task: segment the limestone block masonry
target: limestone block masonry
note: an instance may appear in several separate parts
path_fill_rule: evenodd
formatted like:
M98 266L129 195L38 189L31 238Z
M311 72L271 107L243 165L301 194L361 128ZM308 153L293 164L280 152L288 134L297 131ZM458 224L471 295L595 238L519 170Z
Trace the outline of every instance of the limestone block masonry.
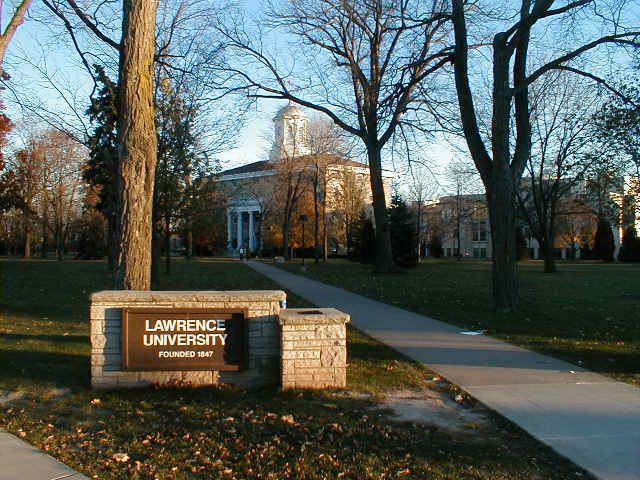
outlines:
M286 302L286 293L281 291L117 291L96 292L91 296L90 321L92 350L91 357L91 369L92 387L99 388L130 387L181 382L196 385L234 384L245 387L278 383L281 351L278 318L281 307ZM211 309L233 309L242 308L247 310L248 332L248 355L247 368L240 371L122 371L122 322L123 308L140 308Z
M90 320L92 350L91 357L91 375L93 388L139 387L154 384L182 383L200 386L223 384L233 384L248 388L280 383L282 388L340 388L346 386L346 323L350 321L349 315L332 308L284 309L286 294L282 291L200 291L196 292L140 291L102 291L91 295ZM185 310L206 309L244 309L247 313L247 335L248 339L246 368L239 371L123 371L122 332L123 310L127 308L144 308Z
M283 389L296 388L342 388L346 386L346 323L350 321L350 315L332 308L305 309L291 309L281 310L279 315L281 352L281 385Z

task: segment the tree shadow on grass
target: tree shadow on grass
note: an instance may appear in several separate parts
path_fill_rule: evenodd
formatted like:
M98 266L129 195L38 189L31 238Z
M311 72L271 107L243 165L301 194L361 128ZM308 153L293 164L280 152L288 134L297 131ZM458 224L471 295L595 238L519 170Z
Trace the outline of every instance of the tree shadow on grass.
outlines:
M3 310L6 317L15 317L19 319L24 318L30 321L54 322L63 324L76 323L86 321L88 326L89 310L89 300L80 305L74 304L59 304L49 305L45 303L36 305L30 304L13 304Z
M0 388L12 390L19 389L25 389L44 388L54 386L58 387L79 388L88 387L90 370L89 356L77 353L48 352L43 350L23 349L5 349L0 349Z
M85 335L48 335L40 334L36 335L5 333L0 333L0 341L4 340L7 341L19 341L23 340L30 341L41 341L61 343L74 343L88 345L89 341L89 336Z

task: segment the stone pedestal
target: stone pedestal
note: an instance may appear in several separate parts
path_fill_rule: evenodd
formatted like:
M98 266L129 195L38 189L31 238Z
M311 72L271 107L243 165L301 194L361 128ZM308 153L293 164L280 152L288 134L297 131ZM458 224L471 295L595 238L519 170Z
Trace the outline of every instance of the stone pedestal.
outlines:
M283 389L294 388L342 388L346 386L346 367L347 363L346 340L346 323L350 321L350 315L332 308L287 309L281 310L279 315L282 365L281 376L281 385Z
M277 319L282 305L286 303L286 294L282 291L199 291L195 292L183 291L178 292L156 291L104 291L95 293L91 297L90 317L92 350L91 355L91 369L92 387L99 388L130 387L181 382L196 385L214 385L224 383L235 384L248 387L270 384L277 384L280 359L280 339ZM240 371L122 371L122 322L123 308L140 308L195 309L246 309L248 344L248 356L246 368Z

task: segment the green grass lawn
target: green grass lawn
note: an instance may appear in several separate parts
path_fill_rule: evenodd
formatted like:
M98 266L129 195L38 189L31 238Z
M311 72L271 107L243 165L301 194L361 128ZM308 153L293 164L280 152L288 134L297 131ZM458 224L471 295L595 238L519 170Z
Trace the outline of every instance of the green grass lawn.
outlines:
M456 434L427 425L393 421L375 406L378 398L386 392L401 389L419 390L434 385L431 372L354 329L349 330L348 392L279 392L272 388L249 392L234 388L151 388L136 390L92 391L89 387L88 297L91 292L109 287L111 282L104 262L0 261L3 285L0 324L0 398L11 391L18 399L0 406L0 427L12 432L91 477L109 480L136 479L383 479L390 478L435 479L555 479L590 478L587 474L492 414L490 425ZM172 275L161 280L163 289L270 289L279 287L239 262L211 261L175 262ZM302 300L289 294L289 306L306 306ZM130 459L118 463L113 455L125 452Z
M309 261L307 273L302 273L299 264L278 265L294 273L302 274L410 310L470 329L486 329L488 333L520 345L571 361L585 367L640 386L640 264L559 263L557 274L544 274L541 263L531 262L521 263L519 268L521 307L517 314L495 314L491 308L491 267L490 262L445 260L424 262L414 269L392 274L375 274L370 266L344 260L335 260L317 266Z

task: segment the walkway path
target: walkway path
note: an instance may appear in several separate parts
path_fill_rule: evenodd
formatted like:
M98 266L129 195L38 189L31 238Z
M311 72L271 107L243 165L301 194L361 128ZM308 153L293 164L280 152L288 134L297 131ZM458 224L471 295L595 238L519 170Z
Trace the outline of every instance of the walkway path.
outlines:
M434 371L456 384L480 401L509 419L535 437L603 480L640 480L640 389L583 369L568 363L530 351L490 337L462 335L460 328L288 272L260 262L249 262L250 266L296 294L320 306L331 306L350 313L355 326L412 358L427 365Z
M89 480L87 477L73 470L13 435L0 430L0 480L60 480L64 479L75 480Z

